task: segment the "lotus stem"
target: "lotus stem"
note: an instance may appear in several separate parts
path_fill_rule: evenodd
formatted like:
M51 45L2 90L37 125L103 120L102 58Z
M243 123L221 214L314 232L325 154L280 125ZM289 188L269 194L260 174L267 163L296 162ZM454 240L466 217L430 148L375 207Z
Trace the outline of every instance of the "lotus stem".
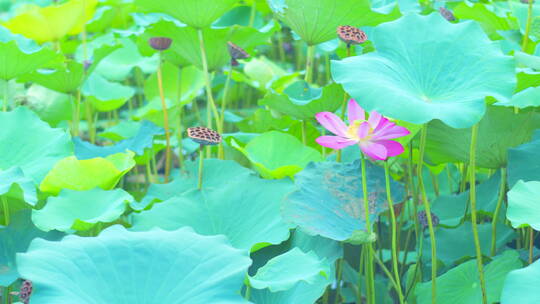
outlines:
M11 303L10 286L5 286L7 287L3 287L2 297L3 299L3 303L5 304L9 304Z
M4 89L3 107L3 112L7 112L8 106L8 97L9 93L8 88L8 82L9 81L5 80Z
M72 136L79 136L80 113L80 107L81 93L78 89L77 94L75 100L75 110L73 114L72 129ZM73 98L73 97L70 93L71 98Z
M249 27L253 27L256 15L256 1L253 1L251 8L250 15L249 23Z
M501 170L501 176L499 192L498 198L495 211L492 219L491 248L490 253L491 257L496 256L496 241L497 225L498 217L506 192L507 169L503 167Z
M305 81L309 84L311 84L313 79L314 63L315 51L315 47L314 45L310 45L308 46L307 55L306 66L305 77Z
M431 271L432 293L431 302L434 304L436 303L436 289L437 267L437 261L436 242L431 213L430 207L425 188L422 174L423 164L427 135L427 127L428 126L424 125L421 130L420 139L419 163L417 167L417 176L419 185L421 192L423 205L427 216L428 225L431 244L431 256L432 264Z
M479 237L477 224L476 201L476 178L475 174L476 166L476 151L478 132L478 124L475 124L471 130L471 137L469 167L470 196L471 218L473 234L476 252L477 260L477 265L479 274L480 284L482 292L482 304L488 304L487 299L487 295L485 285L483 266L482 258L482 254Z
M0 197L2 203L4 214L4 220L5 226L8 226L10 222L10 215L9 206L6 198L2 196L1 199Z
M221 108L220 123L220 127L217 129L221 130L220 134L223 134L225 118L225 113L228 100L228 94L232 77L233 67L231 63L230 67L229 72L227 76L224 88L222 102ZM218 158L220 159L224 159L224 153L223 146L221 143L218 147Z
M388 161L385 161L385 179L387 198L388 203L391 217L391 240L392 260L393 270L395 279L395 283L396 291L398 295L400 303L404 303L403 295L401 287L399 271L398 264L398 255L397 240L396 219L393 202L391 194L390 181L389 170L390 172Z
M183 144L182 142L183 140L183 135L182 124L183 119L182 90L182 68L179 68L178 77L178 98L179 112L177 122L177 137L179 152L178 159L179 157L179 167L182 168L184 167Z
M373 270L373 259L374 255L371 243L364 244L364 249L367 250L366 263L366 287L368 299L368 303L374 303L375 299L374 275ZM371 235L372 229L370 219L369 202L367 186L366 165L365 156L361 152L361 169L362 177L361 175L362 183L363 203L364 207L366 228L368 235Z
M401 288L398 284L394 278L392 274L387 268L381 260L377 255L374 255L374 259L375 261L383 271L389 279L392 285L397 292L398 289L401 290ZM401 297L400 299L400 303L403 303Z
M199 148L199 159L198 178L198 190L200 190L202 189L203 181L203 170L204 158L203 145L200 145Z
M165 171L164 181L168 184L169 179L171 163L171 157L170 134L169 122L167 106L165 99L163 87L162 70L161 57L160 55L160 60L158 65L157 74L157 78L159 91L163 112L164 127L165 131L166 145Z
M340 300L341 286L341 282L343 271L343 257L342 257L338 259L336 263L336 289L334 301L334 304L338 304L342 302Z
M530 228L529 226L529 258L528 263L529 265L533 263L533 258L534 240L534 231L531 226Z
M533 14L533 0L529 0L528 3L528 11L526 27L525 32L523 37L522 48L522 52L526 52L528 46L530 29L532 24Z

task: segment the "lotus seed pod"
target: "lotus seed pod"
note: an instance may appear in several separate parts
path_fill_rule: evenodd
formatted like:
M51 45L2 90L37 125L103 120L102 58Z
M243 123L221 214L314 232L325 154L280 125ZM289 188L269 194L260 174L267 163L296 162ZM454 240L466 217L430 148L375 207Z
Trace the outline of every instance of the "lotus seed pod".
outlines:
M171 45L172 44L172 40L170 38L164 37L152 37L154 38L150 38L149 43L152 48L159 51L163 51L168 49Z
M197 143L201 145L216 145L222 142L222 136L214 130L204 127L193 127L187 129L187 133L189 138L190 138Z
M245 59L250 57L250 55L243 49L237 45L229 41L227 44L228 50L231 57L231 64L234 66L238 66L239 64L237 60L240 59Z
M22 303L27 304L29 303L32 292L33 287L32 286L32 282L28 280L24 280L21 285L19 294L18 295Z
M428 220L426 215L426 211L422 210L423 211L418 212L418 219L420 223L424 229L428 227ZM434 227L438 225L440 221L439 220L438 216L436 216L432 211L431 213L431 217L432 223Z
M337 34L339 38L349 46L352 45L364 43L368 38L364 31L358 28L351 26L346 25L348 26L338 26L337 30Z
M456 19L453 13L449 10L444 7L440 7L439 10L440 14L448 21L455 21Z

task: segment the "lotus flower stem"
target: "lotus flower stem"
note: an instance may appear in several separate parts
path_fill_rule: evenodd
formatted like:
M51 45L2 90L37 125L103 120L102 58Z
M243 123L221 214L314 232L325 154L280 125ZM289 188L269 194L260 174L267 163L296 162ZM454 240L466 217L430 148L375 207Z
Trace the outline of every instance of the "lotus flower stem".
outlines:
M166 184L169 180L170 171L171 163L171 156L170 135L169 120L168 116L167 105L165 99L163 87L162 68L161 59L161 55L160 58L157 71L157 78L160 97L162 105L164 125L166 142L166 148L165 169L165 173L164 180Z
M347 101L349 96L348 96L347 92L344 91L344 98L342 103L341 112L341 118L344 119L346 110ZM342 151L338 149L336 159L337 162L341 162L342 155ZM347 44L347 57L350 57L350 46L351 45Z
M224 127L225 116L225 112L228 100L228 95L230 84L230 82L232 77L233 67L231 63L230 66L229 72L227 76L224 88L222 101L221 108L220 122L220 126L218 129L223 131L219 133L223 133ZM218 148L218 158L220 159L224 159L224 156L223 145L219 145Z
M427 126L425 125L421 128L420 140L419 163L417 167L417 176L419 185L421 192L423 205L427 216L428 225L431 244L431 255L432 265L431 269L432 295L431 299L432 304L436 304L436 288L437 266L437 261L436 242L431 213L430 207L425 188L422 173L427 134Z
M176 128L179 153L178 152L179 163L179 167L182 168L184 167L183 144L182 145L183 137L183 133L182 126L183 116L182 93L182 68L179 68L178 77L178 98L179 112L177 122L177 128Z
M310 84L312 83L313 79L314 64L315 54L315 47L314 45L310 45L308 46L307 55L306 66L305 77L305 81Z
M469 159L469 168L470 196L471 218L473 234L476 252L477 260L477 264L479 275L480 284L482 292L482 304L488 304L487 299L487 295L485 285L483 266L482 254L479 237L477 224L476 203L476 157L476 151L478 132L478 124L475 124L471 130L471 139ZM428 220L430 217L428 215Z
M533 258L534 240L534 231L531 226L530 228L529 226L529 258L528 263L529 265L533 263Z
M198 178L198 189L200 190L202 189L203 181L203 171L204 157L203 146L202 143L199 147L199 159Z
M334 301L334 304L338 304L341 303L340 299L341 287L341 283L343 271L343 257L339 257L336 263L336 289Z
M249 23L249 27L253 27L256 15L257 10L256 9L256 1L253 1L251 8L250 15Z
M530 29L532 24L533 14L533 0L529 0L528 3L528 10L527 21L524 36L523 35L522 50L524 52L526 52L528 46Z
M368 303L374 303L375 299L374 277L373 268L373 251L371 243L364 244L364 250L367 250L366 271L366 287L368 298ZM368 235L371 235L372 229L370 219L369 202L367 186L366 165L365 156L361 152L361 173L363 200L364 209L365 223Z
M498 198L495 211L494 212L492 220L491 247L490 253L491 257L496 256L496 239L497 227L498 217L506 192L507 174L507 170L503 167L501 170L501 178Z
M251 286L249 280L249 279L246 274L245 283L246 287L245 294L244 296L245 300L249 301L251 296Z
M79 89L77 93L75 100L75 110L73 114L72 129L72 135L75 136L79 136L79 132L80 114L80 108L81 94Z
M391 217L391 238L392 260L393 270L394 274L396 291L398 295L400 303L404 303L403 295L401 287L399 271L398 264L398 253L397 242L396 219L393 202L391 194L390 182L389 171L390 171L388 161L385 161L385 182L386 186L387 200L389 205L389 209Z
M1 197L2 205L3 206L4 220L5 226L8 226L10 222L10 217L9 206L6 198L5 197Z
M401 288L396 281L391 273L384 264L381 260L377 255L374 255L374 259L375 261L383 271L389 279L393 286L396 291L399 289L400 291L401 289ZM400 303L404 303L402 301L402 294L400 298Z

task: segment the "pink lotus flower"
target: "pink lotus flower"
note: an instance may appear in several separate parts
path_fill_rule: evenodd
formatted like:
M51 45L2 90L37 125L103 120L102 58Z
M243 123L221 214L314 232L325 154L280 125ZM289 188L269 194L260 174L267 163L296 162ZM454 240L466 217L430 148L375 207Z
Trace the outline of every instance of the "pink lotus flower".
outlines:
M319 123L337 136L320 136L316 140L320 145L334 149L341 149L351 145L358 144L364 154L376 160L385 160L389 157L401 154L404 150L403 146L398 142L389 140L407 135L411 133L405 128L397 125L375 111L371 112L367 121L365 111L360 107L354 99L350 99L348 103L348 113L349 127L337 116L330 112L320 112L315 116Z

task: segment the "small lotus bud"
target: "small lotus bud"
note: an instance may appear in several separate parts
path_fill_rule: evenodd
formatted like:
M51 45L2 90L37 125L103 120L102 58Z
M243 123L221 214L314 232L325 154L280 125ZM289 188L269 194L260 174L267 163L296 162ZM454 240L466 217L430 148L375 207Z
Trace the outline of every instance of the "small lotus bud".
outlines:
M448 21L455 21L456 19L453 13L449 10L444 7L440 7L439 10L440 14Z
M216 145L222 142L222 136L215 131L205 127L193 127L187 129L187 133L189 138L190 138L197 143L201 145Z
M361 29L351 26L338 26L337 30L337 34L340 39L347 44L347 46L359 44L364 43L368 38L366 34Z
M149 40L149 42L150 46L154 49L159 51L163 51L168 49L171 45L172 41L170 38L164 37L154 37Z
M427 212L423 210L419 212L418 213L418 219L420 223L424 229L428 227L428 219L426 213ZM439 219L432 211L431 213L431 218L432 224L434 227L438 225L439 223Z

